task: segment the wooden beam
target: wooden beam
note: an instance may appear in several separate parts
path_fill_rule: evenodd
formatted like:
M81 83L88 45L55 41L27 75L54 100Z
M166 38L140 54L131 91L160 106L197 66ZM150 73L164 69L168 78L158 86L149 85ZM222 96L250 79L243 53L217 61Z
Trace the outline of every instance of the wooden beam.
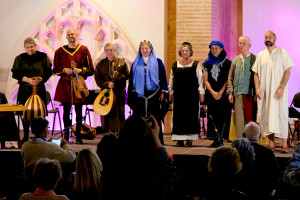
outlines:
M165 21L164 46L164 64L166 69L167 79L169 79L172 64L176 59L176 0L166 0L164 1L165 5ZM164 132L167 133L171 133L171 128L172 112L168 112L164 120L165 121L164 125Z

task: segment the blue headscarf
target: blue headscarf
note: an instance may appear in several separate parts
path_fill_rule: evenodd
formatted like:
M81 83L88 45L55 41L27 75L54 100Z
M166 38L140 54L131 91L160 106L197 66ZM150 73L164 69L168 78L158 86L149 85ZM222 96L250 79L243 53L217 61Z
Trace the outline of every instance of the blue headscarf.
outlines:
M224 46L222 42L218 40L214 40L210 43L209 47L211 50L211 46L214 45L218 46L223 49L218 57L215 57L211 52L211 51L208 53L208 57L205 61L205 63L212 65L212 66L223 61L225 58L227 54L226 53L224 49Z
M143 40L140 44L139 50L137 55L134 61L132 66L133 74L133 88L138 95L140 97L144 96L145 77L144 72L144 60L141 53L140 47L144 44L148 44L151 48L151 52L147 63L146 70L146 89L149 90L157 90L159 86L159 68L157 58L151 43L149 41Z

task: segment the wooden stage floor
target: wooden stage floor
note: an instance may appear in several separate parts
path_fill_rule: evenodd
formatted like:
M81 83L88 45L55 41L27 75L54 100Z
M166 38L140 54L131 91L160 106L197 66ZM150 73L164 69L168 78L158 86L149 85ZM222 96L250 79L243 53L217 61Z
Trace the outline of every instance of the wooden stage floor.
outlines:
M197 141L193 141L193 146L191 147L176 147L175 144L177 143L171 140L171 135L165 132L164 136L164 140L165 144L164 146L169 154L182 155L205 155L210 156L213 151L216 148L213 148L209 147L213 141L211 140L206 139L205 135L201 134L201 138ZM71 136L69 142L73 149L77 152L84 148L90 148L96 151L97 147L97 145L100 141L104 135L102 134L97 134L96 136L93 140L89 140L83 139L84 144L80 145L75 143L76 139L74 135L74 133L72 137ZM274 152L276 157L283 157L287 158L292 157L294 150L293 148L290 148L289 152L290 153L286 154L281 153L281 148L278 147ZM225 146L229 146L232 144L229 142L225 142L224 144ZM276 139L276 144L280 146L280 141ZM60 138L60 135L56 135L55 138ZM21 130L20 136L21 134L21 139L23 135L22 131ZM14 149L14 151L17 151L22 149ZM32 133L29 137L33 137ZM4 150L11 150L9 149L1 149ZM50 130L49 133L51 133ZM265 145L267 144L262 144Z

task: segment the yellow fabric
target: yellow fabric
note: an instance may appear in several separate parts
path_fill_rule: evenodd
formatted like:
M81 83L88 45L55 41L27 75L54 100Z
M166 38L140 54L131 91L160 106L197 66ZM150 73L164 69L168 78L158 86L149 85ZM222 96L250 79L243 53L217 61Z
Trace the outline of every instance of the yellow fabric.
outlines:
M232 113L231 116L230 130L229 135L229 140L233 141L234 140L236 139L236 127L235 123L236 119L234 118L236 118L235 113Z

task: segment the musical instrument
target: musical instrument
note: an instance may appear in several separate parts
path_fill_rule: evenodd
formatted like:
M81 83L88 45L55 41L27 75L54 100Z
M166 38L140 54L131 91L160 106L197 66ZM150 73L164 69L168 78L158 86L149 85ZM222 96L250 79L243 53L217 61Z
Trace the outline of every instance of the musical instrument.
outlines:
M87 97L89 95L89 91L85 82L84 78L81 76L77 74L74 75L76 76L72 78L72 83L74 91L76 97L80 99ZM71 68L76 68L77 65L76 65L75 61L71 61Z
M80 133L82 134L81 137L85 139L93 139L96 135L96 130L92 127L89 125L85 123L82 123L82 125ZM77 128L76 124L72 126L72 130L75 134L76 132L76 128Z
M112 89L111 88L107 88L102 90L95 100L93 105L94 107L94 111L98 114L104 116L110 113L113 109L115 105L116 99L116 97ZM122 66L125 62L125 60L126 59L122 58L119 63L116 70L118 73L121 65Z
M32 95L28 98L25 104L25 105L28 109L23 112L23 119L28 122L30 123L32 119L39 116L44 117L46 116L46 108L43 101L42 100L37 94L37 86L35 85L32 86L33 90ZM32 78L35 79L37 78Z
M94 111L98 114L104 116L108 114L111 111L115 104L116 98L115 94L114 94L112 89L110 88L102 90L95 100L93 105L94 107Z

